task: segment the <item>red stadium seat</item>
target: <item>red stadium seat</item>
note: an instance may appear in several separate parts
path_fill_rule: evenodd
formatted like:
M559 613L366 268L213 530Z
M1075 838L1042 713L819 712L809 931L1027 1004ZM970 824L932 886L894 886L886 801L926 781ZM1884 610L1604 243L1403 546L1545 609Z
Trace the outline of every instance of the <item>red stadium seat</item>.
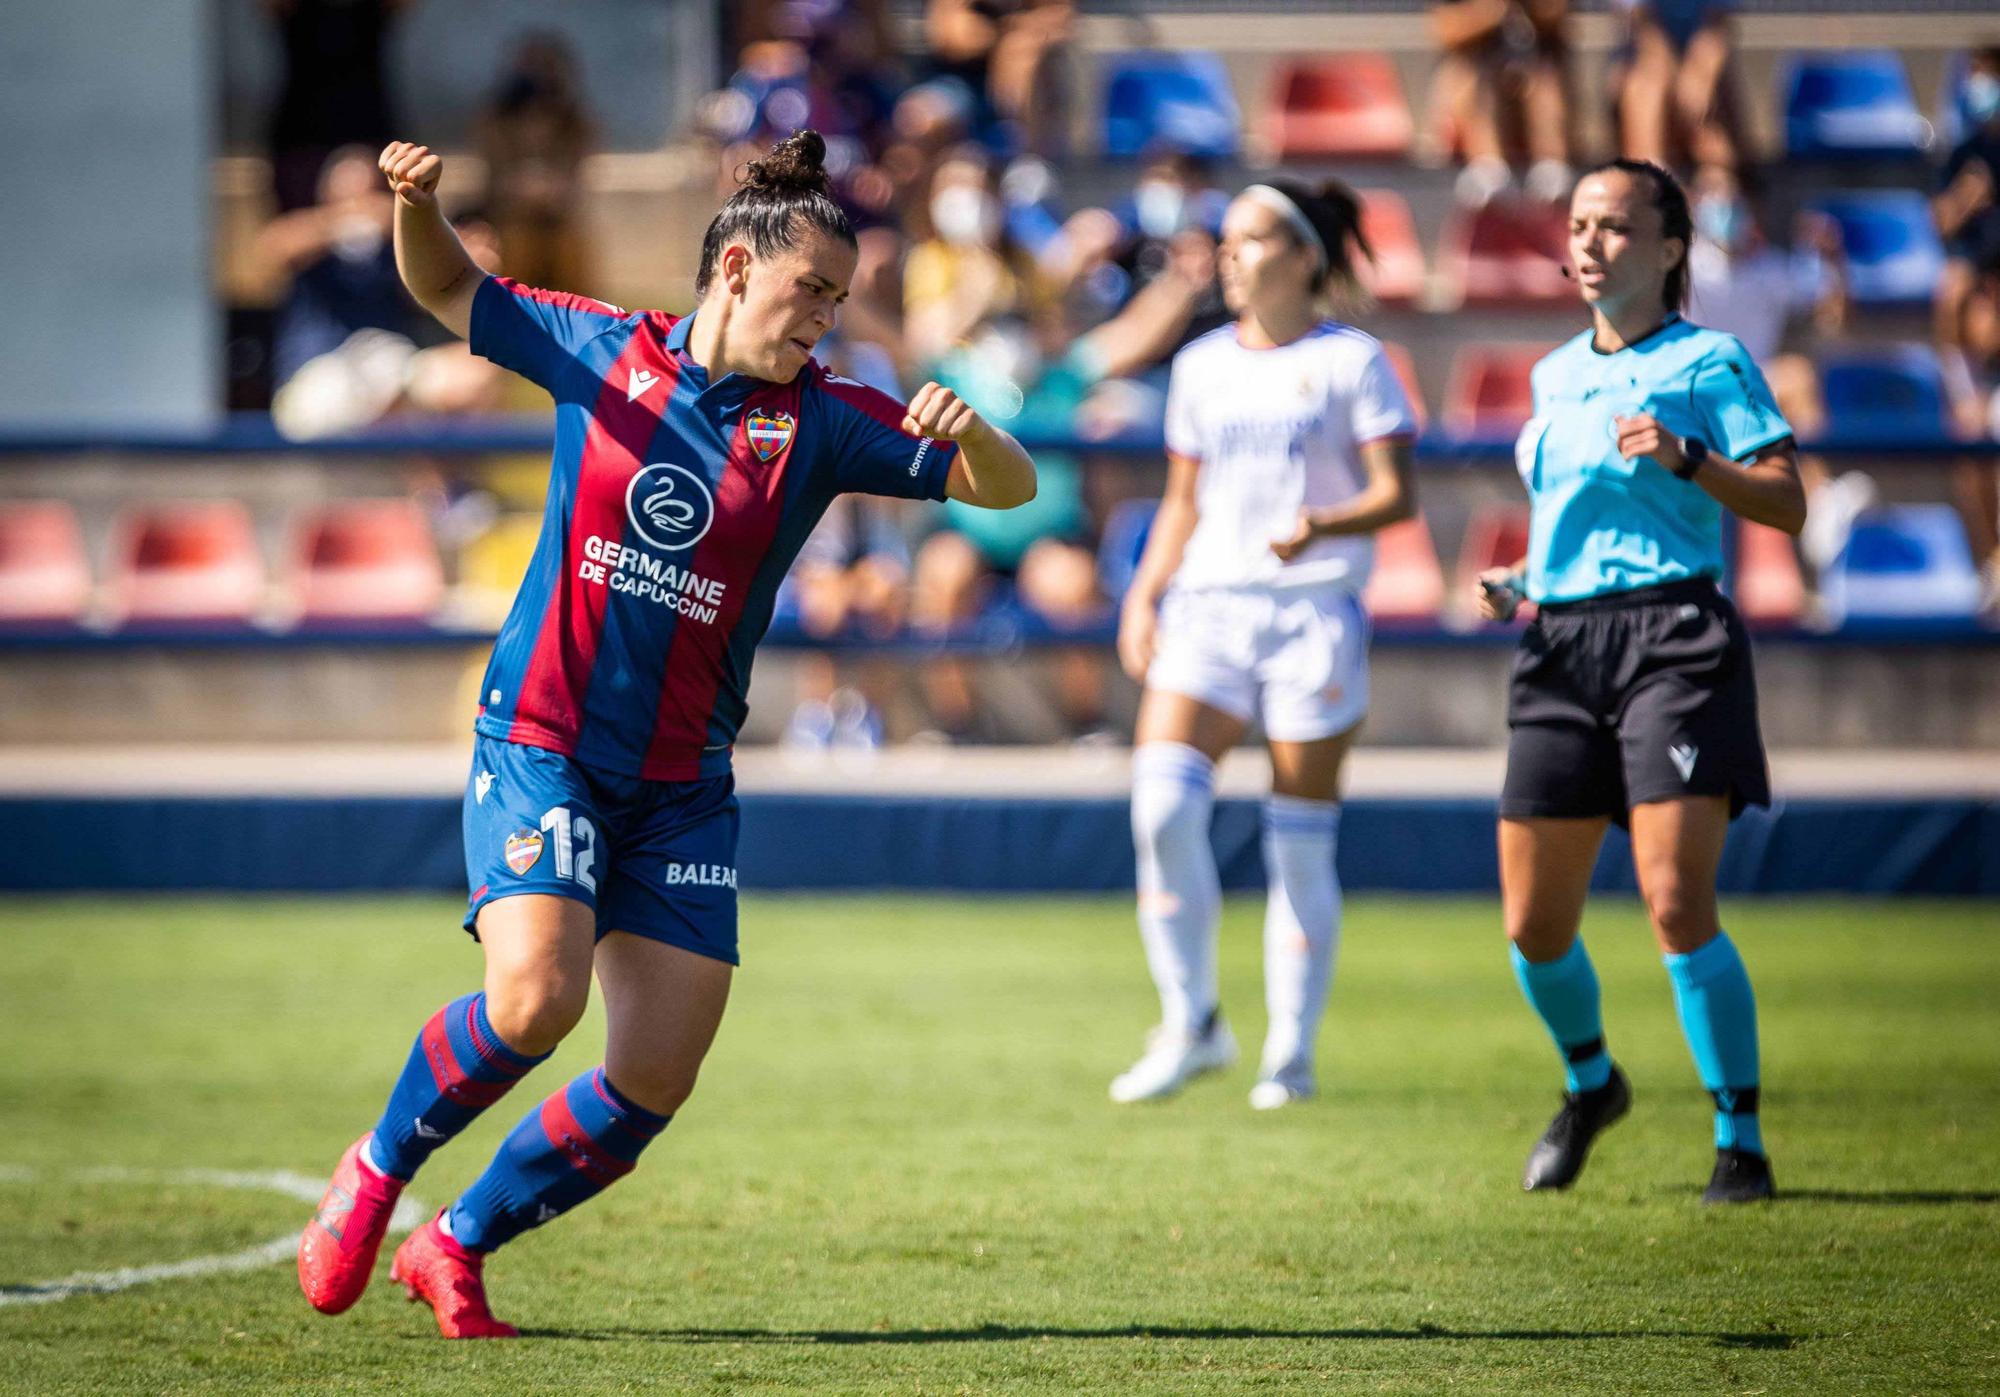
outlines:
M1569 300L1576 294L1561 272L1567 256L1567 215L1563 208L1524 200L1498 199L1481 208L1456 210L1448 219L1439 241L1439 269L1453 303L1474 306L1515 306Z
M88 604L91 587L90 571L76 517L70 505L61 501L19 501L0 503L0 621L66 621L78 619Z
M141 506L126 515L119 525L113 551L110 591L113 612L129 620L249 620L263 599L265 579L250 512L237 501L217 501Z
M1375 254L1372 263L1363 258L1359 269L1361 282L1380 302L1406 305L1424 294L1426 272L1424 258L1412 213L1402 195L1390 190L1361 190L1361 232Z
M295 522L292 566L295 597L303 619L422 619L434 613L444 593L443 571L429 525L419 505L408 499L344 501L307 513Z
M1452 598L1454 605L1463 607L1470 613L1473 594L1479 574L1489 568L1515 566L1527 555L1531 512L1525 504L1489 503L1477 508L1469 519L1460 549Z
M1427 404L1424 398L1412 355L1403 344L1384 341L1383 348L1414 411L1420 431L1428 429L1430 419Z
M1386 54L1368 52L1322 56L1278 65L1265 121L1265 143L1278 160L1317 159L1401 159L1407 156L1413 136L1413 121L1396 66Z
M1552 345L1473 345L1463 346L1453 357L1443 413L1445 427L1454 435L1470 438L1502 438L1514 435L1532 415L1531 371L1534 365L1552 349Z
M1806 602L1806 592L1791 537L1780 530L1746 520L1738 520L1736 572L1733 594L1737 607L1747 623L1760 626L1783 626L1795 624L1800 618Z
M1364 603L1373 618L1394 621L1435 621L1445 601L1445 582L1436 549L1427 525L1420 516L1389 527L1376 535L1376 562L1364 595Z

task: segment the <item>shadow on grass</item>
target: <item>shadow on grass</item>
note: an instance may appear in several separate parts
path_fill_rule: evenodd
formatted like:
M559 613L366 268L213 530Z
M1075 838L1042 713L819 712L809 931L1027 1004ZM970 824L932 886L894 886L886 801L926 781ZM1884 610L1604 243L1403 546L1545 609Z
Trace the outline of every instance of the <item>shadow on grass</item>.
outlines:
M1410 1328L1288 1328L1241 1326L1138 1325L1076 1328L1053 1326L986 1325L970 1328L854 1330L824 1330L660 1328L524 1328L525 1337L598 1341L654 1341L696 1344L752 1344L905 1345L1006 1342L1032 1340L1102 1340L1141 1339L1226 1341L1281 1340L1387 1342L1439 1341L1450 1342L1518 1341L1564 1342L1659 1339L1704 1340L1717 1347L1739 1350L1791 1350L1806 1337L1780 1332L1749 1333L1658 1329L1602 1330L1524 1329L1460 1330L1425 1324Z
M2000 1190L1860 1190L1824 1189L1781 1189L1777 1201L1797 1200L1801 1201L1889 1206L1988 1205L2000 1203Z
M1744 1205L1753 1208L1783 1205L1789 1203L1825 1203L1868 1206L1989 1206L2000 1203L2000 1190L1878 1190L1791 1188L1780 1186L1775 1199ZM1674 1185L1658 1188L1658 1194L1679 1198L1700 1195L1701 1185Z

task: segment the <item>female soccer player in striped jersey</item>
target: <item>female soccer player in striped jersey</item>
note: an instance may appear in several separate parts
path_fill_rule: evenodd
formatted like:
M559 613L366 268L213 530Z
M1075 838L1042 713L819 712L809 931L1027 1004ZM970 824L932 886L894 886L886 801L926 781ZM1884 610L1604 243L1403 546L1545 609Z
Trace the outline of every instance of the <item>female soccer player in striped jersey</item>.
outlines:
M1233 1063L1236 1044L1219 1011L1214 960L1220 884L1209 837L1215 763L1260 719L1273 765L1272 790L1264 808L1266 1000L1270 1021L1251 1105L1270 1110L1315 1092L1314 1044L1337 956L1342 901L1334 864L1342 764L1366 711L1368 621L1359 598L1374 556L1371 534L1414 513L1410 463L1415 417L1380 344L1325 313L1332 294L1355 291L1355 255L1367 256L1355 195L1336 182L1317 189L1282 181L1248 187L1228 206L1219 256L1220 285L1236 321L1186 345L1172 363L1166 421L1168 485L1120 619L1120 661L1144 685L1134 755L1132 817L1137 856L1139 928L1163 1014L1142 1058L1110 1084L1114 1102L1168 1097L1195 1076Z
M299 1248L299 1277L310 1303L328 1314L346 1309L366 1287L397 1194L427 1158L544 1059L581 1018L594 971L609 1020L605 1060L527 1112L478 1181L399 1248L390 1275L431 1306L446 1337L510 1337L484 1299L482 1263L496 1247L590 1198L627 1173L689 1094L722 1015L737 955L736 805L729 763L753 656L789 563L836 494L853 491L1012 507L1034 496L1035 467L1017 443L935 383L904 405L820 367L811 351L833 325L857 265L856 236L829 192L821 137L807 130L756 161L705 233L693 315L636 312L481 274L436 206L441 160L421 145L391 144L379 162L395 194L398 267L414 297L477 352L542 384L557 402L557 438L542 536L486 673L463 815L470 895L465 924L485 950L484 989L447 1003L422 1028L378 1124L349 1147Z

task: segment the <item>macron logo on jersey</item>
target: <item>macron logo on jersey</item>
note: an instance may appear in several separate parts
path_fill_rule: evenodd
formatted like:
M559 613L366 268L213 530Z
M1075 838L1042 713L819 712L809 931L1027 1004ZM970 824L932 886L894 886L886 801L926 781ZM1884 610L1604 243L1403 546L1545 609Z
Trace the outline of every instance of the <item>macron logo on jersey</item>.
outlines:
M659 382L659 376L643 368L635 367L631 370L628 386L628 403L638 400L643 394Z

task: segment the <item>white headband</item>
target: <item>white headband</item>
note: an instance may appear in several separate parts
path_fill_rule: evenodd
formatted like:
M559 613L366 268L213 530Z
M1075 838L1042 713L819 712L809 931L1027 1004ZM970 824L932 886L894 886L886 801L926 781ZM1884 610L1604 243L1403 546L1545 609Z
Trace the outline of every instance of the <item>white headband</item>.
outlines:
M1270 185L1261 183L1247 186L1240 195L1279 213L1306 244L1317 251L1320 265L1325 267L1329 260L1329 252L1321 236L1294 200L1282 191Z

